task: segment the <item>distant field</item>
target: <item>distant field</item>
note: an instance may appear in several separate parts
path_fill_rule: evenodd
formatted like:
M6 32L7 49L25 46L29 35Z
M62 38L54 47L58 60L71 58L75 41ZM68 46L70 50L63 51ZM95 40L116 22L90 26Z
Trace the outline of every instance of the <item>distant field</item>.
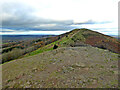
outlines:
M44 37L55 36L53 35L2 35L2 43L6 43L5 44L10 42L14 42L27 40L31 40L38 39Z

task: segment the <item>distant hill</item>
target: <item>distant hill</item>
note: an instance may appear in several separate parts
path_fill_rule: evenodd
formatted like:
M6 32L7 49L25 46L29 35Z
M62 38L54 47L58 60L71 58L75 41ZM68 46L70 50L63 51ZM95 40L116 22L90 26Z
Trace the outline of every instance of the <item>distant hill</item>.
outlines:
M2 64L2 77L3 85L2 83L3 88L7 89L8 88L118 88L118 57L120 57L118 47L119 49L120 43L116 38L105 35L88 29L75 29L71 31L64 34L53 37L52 38L51 40L55 40L54 41L34 51L29 53L18 59Z

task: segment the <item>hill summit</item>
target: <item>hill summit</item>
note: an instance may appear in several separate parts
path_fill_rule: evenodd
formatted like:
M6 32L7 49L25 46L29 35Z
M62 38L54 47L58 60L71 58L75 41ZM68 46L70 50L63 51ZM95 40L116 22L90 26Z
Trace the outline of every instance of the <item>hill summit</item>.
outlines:
M120 40L119 42L118 39L115 38L107 35L105 35L101 33L87 29L83 28L81 29L75 29L69 32L59 36L64 36L64 38L65 42L63 44L66 46L78 47L79 46L87 46L91 45L91 46L100 48L105 49L106 49L115 53L119 53L120 44Z

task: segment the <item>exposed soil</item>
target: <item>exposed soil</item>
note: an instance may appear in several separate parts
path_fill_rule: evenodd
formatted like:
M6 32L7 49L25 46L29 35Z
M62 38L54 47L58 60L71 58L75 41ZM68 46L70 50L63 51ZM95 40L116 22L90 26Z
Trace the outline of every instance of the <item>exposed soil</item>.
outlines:
M100 49L96 47L87 46L85 47L72 47L58 48L52 51L48 51L43 53L16 60L3 64L3 88L52 88L50 87L59 88L107 88L117 88L118 86L118 54L113 53L107 50Z

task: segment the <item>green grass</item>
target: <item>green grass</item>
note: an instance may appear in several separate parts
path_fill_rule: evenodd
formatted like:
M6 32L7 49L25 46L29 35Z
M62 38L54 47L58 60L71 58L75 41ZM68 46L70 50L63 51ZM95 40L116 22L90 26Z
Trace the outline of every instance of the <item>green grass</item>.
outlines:
M63 37L63 38L54 42L47 45L36 50L24 56L26 57L35 55L41 53L48 51L54 50L53 49L53 47L56 43L56 45L60 44L59 45L58 49L60 47L64 47L65 43L64 45L65 42L70 43L71 41L72 40L68 37Z
M111 68L117 68L117 66L113 65L112 64Z
M50 44L40 48L26 55L25 57L30 56L37 55L35 54L46 52L44 51L49 51L53 50L53 45L57 44L59 42L57 41L54 42Z
M55 44L60 46L57 48L61 47L65 47L67 45L74 44L74 39L73 41L71 36L75 33L73 32L71 32L70 35L69 34L67 38L66 36L62 38L61 39L56 41L49 44L34 51L26 55L25 56L25 57L30 56L37 55L35 54L46 52L44 51L49 51L53 50L53 47ZM75 38L73 37L81 38L83 40L84 40L83 35L82 37L81 32L78 33L72 37Z
M75 41L80 40L81 41L85 41L85 39L83 35L82 36L82 31L79 32L71 38L73 39L71 40Z
M46 49L42 49L31 52L29 55L30 56L37 55L35 54L46 52L44 51L49 51L53 50L53 48L50 48Z

